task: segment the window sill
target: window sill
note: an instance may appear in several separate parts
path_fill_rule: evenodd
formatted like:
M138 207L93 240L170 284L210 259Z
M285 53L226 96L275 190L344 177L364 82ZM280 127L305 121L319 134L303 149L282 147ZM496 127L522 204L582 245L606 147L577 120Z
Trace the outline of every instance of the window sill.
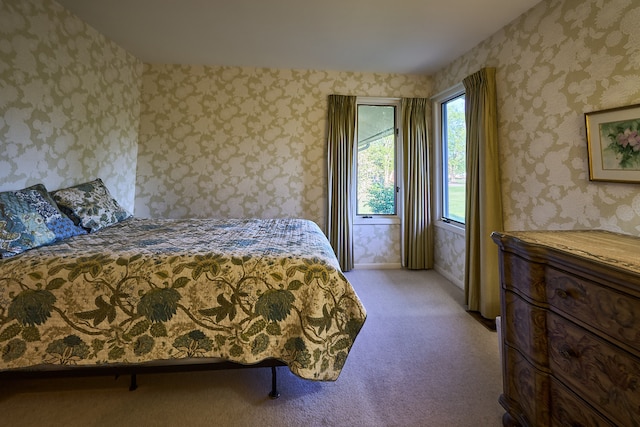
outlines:
M441 220L436 220L433 224L437 227L457 234L463 236L465 235L465 228L464 224L461 224L452 222L448 222Z
M386 216L377 217L379 216L374 216L370 218L367 218L360 216L354 218L353 225L383 225L400 224L400 218L396 216L391 216L385 217Z

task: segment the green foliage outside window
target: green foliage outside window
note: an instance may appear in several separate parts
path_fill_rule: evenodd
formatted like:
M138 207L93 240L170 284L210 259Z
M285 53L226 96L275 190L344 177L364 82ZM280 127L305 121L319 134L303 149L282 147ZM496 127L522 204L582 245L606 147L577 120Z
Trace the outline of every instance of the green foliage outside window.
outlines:
M465 111L465 97L462 95L442 104L443 110L443 130L444 174L445 187L443 189L443 217L459 222L465 223L466 173L466 134Z
M395 107L379 105L359 105L358 110L358 140L357 163L357 215L396 215L395 179L396 175L395 142Z

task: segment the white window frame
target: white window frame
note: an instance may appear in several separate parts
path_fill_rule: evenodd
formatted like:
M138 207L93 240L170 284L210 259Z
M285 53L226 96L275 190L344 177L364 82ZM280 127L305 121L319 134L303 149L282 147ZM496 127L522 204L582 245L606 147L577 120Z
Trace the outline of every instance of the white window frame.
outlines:
M353 221L354 225L401 224L403 209L403 189L402 182L403 178L402 171L402 132L400 132L401 120L401 98L371 97L357 97L356 102L356 110L359 105L372 105L395 106L396 138L396 215L374 215L370 217L356 214L357 192L357 166L355 165L352 194L353 194L351 202L353 207ZM356 137L354 143L357 143L357 119L356 122Z
M444 207L443 204L444 190L443 192L444 179L443 166L444 168L442 129L442 105L451 100L465 93L464 85L460 83L432 97L433 104L434 144L435 157L434 174L435 204L435 219L434 223L437 227L448 229L459 234L464 234L465 228L465 224L460 223L443 218Z

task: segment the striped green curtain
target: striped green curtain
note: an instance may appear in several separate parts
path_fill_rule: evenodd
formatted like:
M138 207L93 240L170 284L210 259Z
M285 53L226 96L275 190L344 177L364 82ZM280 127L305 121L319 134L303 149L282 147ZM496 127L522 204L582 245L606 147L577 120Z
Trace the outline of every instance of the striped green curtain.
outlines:
M402 99L403 159L404 199L404 254L403 265L409 269L428 269L433 267L433 235L431 227L431 207L429 153L429 132L430 102L423 98L414 98L410 99Z
M483 317L492 319L499 315L500 307L498 249L489 236L494 231L503 231L503 221L498 152L498 131L495 68L485 68L463 79L465 90L465 110L467 134L467 143L466 212L465 298L469 311L479 311Z
M355 166L354 146L355 142L356 110L356 96L329 95L328 105L328 188L327 237L334 250L343 271L353 270L354 263L353 226L351 192L352 192Z

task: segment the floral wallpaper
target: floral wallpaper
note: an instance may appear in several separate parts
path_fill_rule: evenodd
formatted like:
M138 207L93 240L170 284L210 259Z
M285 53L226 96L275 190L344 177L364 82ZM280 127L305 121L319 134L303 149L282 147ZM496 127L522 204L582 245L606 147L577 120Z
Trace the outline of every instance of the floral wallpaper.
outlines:
M396 268L400 267L402 262L401 255L401 229L400 224L373 224L369 225L355 224L353 229L354 249L354 260L357 265L356 268Z
M141 62L51 0L0 0L0 191L16 190L42 182L50 191L100 177L126 209L132 211L134 206L140 95Z
M579 229L598 228L640 236L640 184L596 182L589 181L584 113L615 107L640 103L640 4L633 0L545 0L436 74L434 78L434 93L438 93L462 81L464 77L486 66L496 66L503 205L506 230ZM441 230L436 236L436 248L442 269L455 264L464 252L464 237L449 234L446 230ZM458 277L462 283L464 273L461 269Z
M464 231L453 231L446 226L433 226L435 247L434 250L434 269L459 287L464 289L465 253L465 236Z
M305 217L324 227L326 173L325 136L327 95L334 93L368 96L427 97L431 94L431 78L424 76L369 74L308 70L287 70L181 65L145 65L51 0L0 1L0 191L20 189L41 181L50 191L100 177L123 207L141 217ZM356 231L356 257L366 264L373 262L399 264L399 228L360 226ZM390 242L374 249L370 242Z
M428 97L431 93L431 79L425 76L356 73L327 71L184 65L144 65L135 211L136 216L163 217L275 218L280 217L298 217L312 220L323 228L325 224L327 171L326 156L326 115L328 94L386 97ZM356 226L355 263L399 263L399 228ZM390 246L380 245L375 249L370 246L371 241L395 243Z
M326 97L332 93L372 96L427 97L449 88L483 66L496 66L498 79L499 131L505 226L506 230L599 228L640 235L640 187L636 184L589 182L584 112L640 103L640 5L632 0L545 0L431 77L308 70L293 70L185 65L145 65L51 0L0 0L0 191L17 189L41 182L52 190L101 177L124 207L142 217L305 217L324 227L326 168L325 157ZM390 228L355 229L358 263L397 263L394 253L400 239ZM461 283L464 269L459 266L464 249L463 237L444 228L436 228L436 267ZM386 254L370 242L383 242L392 249Z

